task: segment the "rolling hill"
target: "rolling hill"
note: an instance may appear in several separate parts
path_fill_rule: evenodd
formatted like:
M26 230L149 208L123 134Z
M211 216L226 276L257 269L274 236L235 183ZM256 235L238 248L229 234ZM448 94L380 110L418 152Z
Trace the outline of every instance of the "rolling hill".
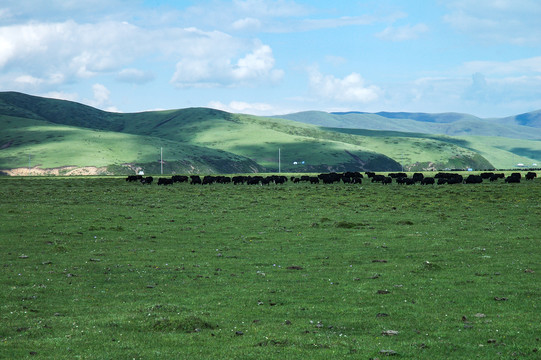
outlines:
M468 114L448 113L437 114L415 113L392 113L388 112L370 113L355 112L339 113L330 113L315 111L310 111L277 116L278 117L304 123L327 127L393 131L432 134L439 134L451 136L493 136L520 139L541 140L541 111L534 112L505 118L493 119L482 119Z
M162 165L164 173L237 173L270 172L288 172L361 171L385 171L460 168L472 167L478 169L497 167L508 167L517 162L530 163L536 161L541 151L541 142L533 135L541 129L517 124L517 119L509 118L494 122L461 114L435 114L391 113L368 114L364 113L331 114L322 112L310 112L274 117L262 117L240 114L234 114L207 108L195 108L135 113L111 113L73 102L32 96L13 92L0 93L0 169L7 173L13 168L56 169L56 173L70 174L74 168L96 168L93 173L126 174L143 169L147 173L160 173ZM523 123L536 124L536 114L532 113ZM486 134L497 137L478 136L482 128L493 128ZM445 128L453 132L469 136L446 136ZM465 131L464 123L469 123L472 131ZM504 129L512 136L500 137ZM160 153L163 149L163 164L160 163ZM532 129L528 133L523 128Z
M0 169L34 168L84 167L98 167L100 173L130 173L141 168L148 173L160 173L160 150L164 152L164 173L230 173L278 171L278 150L282 150L283 171L343 171L353 169L380 170L401 168L399 164L391 158L351 142L347 143L334 140L345 136L320 130L316 127L284 120L232 114L212 109L196 108L128 114L108 113L79 104L67 101L48 99L10 92L0 94ZM304 165L293 168L294 159L304 160Z

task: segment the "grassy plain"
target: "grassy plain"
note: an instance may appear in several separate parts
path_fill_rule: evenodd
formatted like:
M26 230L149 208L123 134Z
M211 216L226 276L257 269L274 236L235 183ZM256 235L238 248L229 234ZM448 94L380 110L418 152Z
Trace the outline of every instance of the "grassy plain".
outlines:
M541 180L517 184L485 183L479 185L409 186L371 184L353 185L316 185L288 183L284 186L237 186L231 185L193 186L185 184L163 187L127 183L121 178L0 178L0 267L0 358L84 359L152 359L197 358L220 359L381 358L396 351L393 357L407 359L483 359L538 358L541 345L540 285L541 261Z

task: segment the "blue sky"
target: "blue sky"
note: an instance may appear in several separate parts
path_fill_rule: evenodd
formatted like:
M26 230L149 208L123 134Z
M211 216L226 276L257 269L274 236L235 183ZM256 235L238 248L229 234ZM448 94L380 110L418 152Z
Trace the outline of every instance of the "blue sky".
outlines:
M212 0L190 1L129 0L4 0L0 4L0 91L18 91L36 95L72 100L110 111L132 112L200 106L260 115L272 115L308 110L337 111L369 111L463 112L483 117L501 117L541 109L541 8L541 0L369 0L362 1L282 0Z

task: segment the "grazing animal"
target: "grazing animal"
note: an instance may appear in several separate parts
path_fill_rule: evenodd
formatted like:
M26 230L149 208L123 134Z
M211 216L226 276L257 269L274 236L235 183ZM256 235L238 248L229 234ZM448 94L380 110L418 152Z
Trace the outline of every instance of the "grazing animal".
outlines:
M521 174L519 173L513 173L505 179L505 182L508 183L520 183L521 179Z
M438 179L438 185L443 184L458 184L463 182L463 176L458 174L452 173L439 173L434 176L434 177Z
M412 179L413 177L414 182L421 182L423 180L424 176L422 173L414 173Z
M146 184L151 185L153 181L153 177L149 176L144 178L143 178L139 181L143 184Z
M202 181L200 177L196 175L194 175L190 176L191 180L190 179L190 184L202 184Z
M374 182L379 182L383 183L383 181L384 181L386 177L383 175L379 175L373 174L375 175L371 176L371 180L372 184Z
M336 173L329 173L327 174L322 174L318 175L318 178L322 180L324 184L331 184L336 182L340 182L342 176Z
M404 185L402 184L409 185L414 185L415 183L415 182L412 178L404 177L399 177L395 179L398 185L399 184Z
M223 176L218 176L215 178L217 183L222 184L228 184L232 182L232 181L231 177Z
M127 182L140 181L141 181L142 177L142 175L130 175L125 179Z
M493 174L489 179L491 182L496 181L500 178L505 178L505 175L503 173L499 173L497 174Z
M529 172L525 175L525 179L528 180L532 180L537 177L537 174L534 172Z
M264 178L261 176L253 176L255 177L248 176L246 180L246 184L251 185L260 185L262 182Z
M435 179L432 177L424 177L421 181L421 185L431 185L435 184Z
M232 179L234 185L243 184L246 180L247 177L243 176L234 176Z
M483 178L481 176L477 175L469 175L464 181L465 184L478 184L483 182Z
M188 176L180 175L173 175L172 178L173 182L180 182L178 183L188 182L189 179Z
M271 176L270 177L272 182L273 180L275 184L285 184L287 181L287 177L283 176L275 175Z
M346 172L342 175L344 176L352 178L363 178L363 175L359 172Z
M480 175L484 180L489 179L493 176L496 175L492 172L483 172L485 173L481 173Z
M172 185L174 183L172 178L159 178L157 184L160 185Z

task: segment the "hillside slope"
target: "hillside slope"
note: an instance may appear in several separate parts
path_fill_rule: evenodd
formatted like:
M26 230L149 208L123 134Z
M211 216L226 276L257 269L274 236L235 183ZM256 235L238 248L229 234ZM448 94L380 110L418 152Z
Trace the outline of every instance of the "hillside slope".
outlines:
M67 167L101 167L103 173L131 173L136 170L144 170L148 172L157 173L161 172L160 155L161 148L167 149L163 157L163 166L166 173L183 173L200 172L204 173L247 172L256 172L264 170L261 166L249 159L219 150L164 139L118 132L96 130L73 126L57 124L42 120L37 120L14 117L1 116L0 127L0 169L9 169L23 167L58 168Z
M495 119L482 119L471 115L452 113L435 114L417 113L391 113L387 112L373 113L352 112L342 113L331 113L312 111L282 115L278 117L300 122L328 127L395 131L433 134L440 134L452 136L497 136L520 139L541 139L541 115L541 111L524 114L514 117Z
M472 167L478 169L492 168L495 164L511 167L510 161L527 163L536 161L536 156L541 153L541 142L532 140L526 142L507 138L501 142L498 137L475 136L487 122L465 114L440 114L429 122L430 114L388 113L371 114L357 113L334 114L311 112L290 115L290 119L234 114L207 108L194 108L124 114L106 112L73 102L50 99L10 92L0 94L0 169L31 166L49 167L76 166L101 166L109 173L132 173L136 169L143 169L147 173L160 173L160 152L163 148L164 173L227 173L275 172L279 169L284 172L365 171L385 171L460 168ZM514 126L516 136L523 136L521 126L500 124L491 124L492 135L505 131L512 134ZM464 136L456 137L429 134L431 131L441 134L442 126ZM305 124L307 117L318 124ZM401 131L386 131L389 126ZM376 131L369 126L381 128Z
M29 155L32 162L43 167L54 167L71 165L84 166L106 166L114 172L132 172L135 166L155 173L159 167L159 152L162 147L169 162L179 164L170 172L225 173L278 171L278 150L284 150L282 171L299 171L396 170L401 166L392 159L358 145L327 139L314 139L304 134L294 134L295 122L288 122L290 131L274 130L265 125L269 119L253 117L247 122L246 117L206 108L197 108L129 114L108 113L72 102L41 98L18 93L0 93L0 148L0 169L26 166ZM301 158L305 163L301 166L293 166L294 158ZM300 123L299 128L307 127Z

